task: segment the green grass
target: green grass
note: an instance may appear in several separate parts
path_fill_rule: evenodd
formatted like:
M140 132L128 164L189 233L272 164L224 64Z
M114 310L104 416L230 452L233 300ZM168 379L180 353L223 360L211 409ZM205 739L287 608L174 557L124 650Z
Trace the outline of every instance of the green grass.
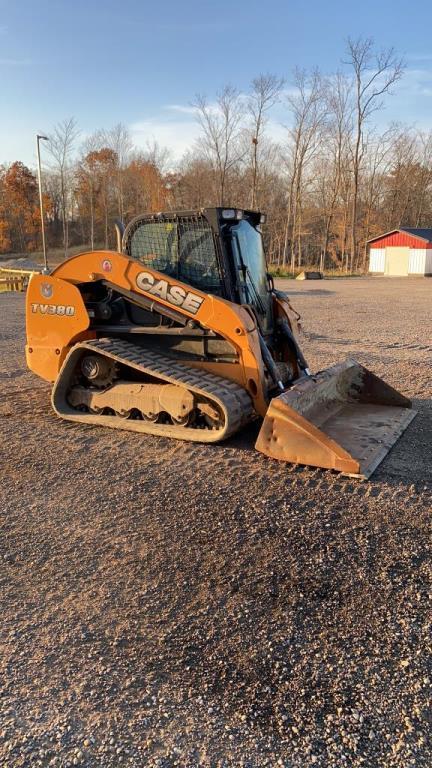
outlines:
M293 274L290 269L274 265L269 265L269 272L274 278L281 279L296 279L298 275L305 271L313 271L320 272L319 267L313 266L308 266L304 268L296 268ZM347 272L335 269L336 270L324 270L323 274L325 278L336 278L359 277L366 276L362 273L356 272Z

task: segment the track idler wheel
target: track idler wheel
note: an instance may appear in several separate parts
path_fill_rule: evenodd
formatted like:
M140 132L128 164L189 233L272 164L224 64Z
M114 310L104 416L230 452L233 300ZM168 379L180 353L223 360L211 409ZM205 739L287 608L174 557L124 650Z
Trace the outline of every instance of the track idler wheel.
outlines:
M115 361L103 356L90 354L83 357L80 364L81 373L91 385L100 388L108 387L117 379L118 369Z

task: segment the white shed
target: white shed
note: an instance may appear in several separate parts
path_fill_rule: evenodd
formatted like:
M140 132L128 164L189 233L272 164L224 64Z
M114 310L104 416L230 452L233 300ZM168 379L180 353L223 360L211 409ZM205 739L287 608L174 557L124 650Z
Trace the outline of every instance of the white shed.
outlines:
M368 240L369 250L369 272L373 274L381 274L391 276L404 276L413 275L432 276L432 228L417 228L403 227Z

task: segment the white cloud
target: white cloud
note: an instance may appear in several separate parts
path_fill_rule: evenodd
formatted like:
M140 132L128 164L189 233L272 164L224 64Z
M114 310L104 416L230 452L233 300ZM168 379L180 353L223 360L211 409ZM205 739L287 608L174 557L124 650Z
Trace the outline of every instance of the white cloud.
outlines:
M195 121L166 119L156 117L154 118L147 118L134 123L129 126L132 135L132 139L137 148L146 148L148 142L157 141L161 146L165 146L171 150L174 160L180 159L186 150L190 148L199 135L199 127Z
M279 144L284 143L287 139L287 130L286 125L273 119L269 119L265 129L268 137L273 141Z
M407 68L402 79L394 89L393 94L385 100L385 108L382 113L376 113L376 118L381 126L392 121L405 123L424 129L432 128L432 69L424 67Z
M201 129L196 120L190 119L194 115L194 110L182 105L169 105L163 109L169 111L174 111L180 115L178 119L162 114L137 121L129 125L129 127L134 145L139 149L146 149L148 144L157 141L159 145L166 147L170 150L174 161L181 159L185 152L190 149L201 134ZM266 133L274 142L281 143L286 140L286 129L279 120L269 119L266 128Z
M194 115L196 111L196 107L185 105L171 104L173 105L166 105L164 108L165 110L172 111L182 114L190 115Z
M374 120L383 131L392 122L399 122L425 130L432 128L432 68L420 64L406 69L403 77L394 89L394 93L385 98L385 108L374 114ZM162 107L154 116L146 117L129 125L134 143L139 148L145 149L148 143L155 141L171 150L173 162L180 159L186 151L191 148L200 134L200 126L194 118L195 110L190 104L169 104ZM291 121L286 105L283 101L276 105L266 127L267 136L276 143L283 144L287 137L287 125ZM284 91L284 97L293 91L289 85ZM210 107L216 108L215 103L210 103ZM422 57L422 61L426 61L427 57Z

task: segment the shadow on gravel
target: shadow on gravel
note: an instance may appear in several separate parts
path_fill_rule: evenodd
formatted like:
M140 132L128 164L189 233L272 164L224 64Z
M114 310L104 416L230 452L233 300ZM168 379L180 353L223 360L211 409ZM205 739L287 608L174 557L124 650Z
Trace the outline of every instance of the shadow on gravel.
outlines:
M297 290L293 290L289 289L284 291L285 294L286 292L289 296L296 295L302 296L306 295L321 296L329 295L333 295L337 292L333 291L324 289L317 289Z
M306 331L303 328L303 333L305 337L308 341L314 341L327 342L337 346L338 345L346 346L353 343L352 339L337 338L333 336Z
M410 488L416 487L421 489L432 488L432 398L424 399L412 398L412 408L418 412L416 416L391 450L372 478L375 482L386 482L393 486L406 486Z
M247 426L224 443L226 446L240 451L246 453L257 453L254 446L258 436L261 426L261 420L257 420Z
M287 484L295 474L297 482L304 479L305 484L309 484L312 473L319 476L319 480L332 484L336 481L343 483L349 488L358 484L367 487L373 484L381 486L388 485L392 486L421 487L432 486L432 399L413 399L412 406L417 415L376 470L369 481L363 481L344 476L331 470L320 469L310 466L295 465L265 458L265 462L270 462L272 466L286 472ZM259 420L251 424L223 444L228 448L233 448L241 461L242 456L249 457L253 454L258 454L254 446L261 426L261 421Z

